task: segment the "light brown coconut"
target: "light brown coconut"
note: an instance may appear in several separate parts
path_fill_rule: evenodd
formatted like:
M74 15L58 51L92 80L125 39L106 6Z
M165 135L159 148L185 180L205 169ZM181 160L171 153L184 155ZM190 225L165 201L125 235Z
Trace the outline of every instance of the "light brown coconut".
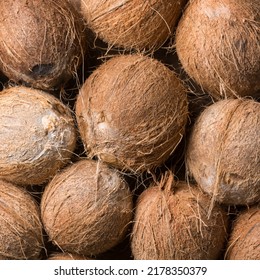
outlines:
M260 163L260 103L251 100L235 99L217 101L205 109L196 121L192 130L187 148L186 161L188 172L202 188L206 192L212 196L213 200L230 205L244 205L256 203L260 200L260 175L259 171Z
M134 172L140 172L153 169L162 164L173 152L181 140L184 133L188 114L186 90L181 80L169 69L157 60L140 55L121 55L110 59L93 72L85 82L78 95L76 105L76 113L79 130L89 157L96 157L118 168Z
M83 20L69 1L59 0L1 0L0 28L0 36L1 40L0 51L0 68L11 80L45 90L50 90L59 88L65 84L75 74L83 59L86 47L85 28Z
M17 260L36 259L40 259L41 252L44 247L42 232L42 225L40 219L40 214L39 207L31 195L22 188L20 188L10 183L0 180L0 260Z
M0 94L0 178L13 182L20 185L32 185L41 184L45 182L55 175L57 171L68 163L72 155L75 146L76 138L76 133L74 120L70 111L60 100L51 95L39 90L19 86L5 89Z
M108 168L106 165L96 161L83 159L68 167L59 174L55 176L44 191L41 203L41 215L43 223L50 240L56 245L64 251L88 256L95 255L104 252L113 247L123 240L127 234L128 226L132 218L132 195L126 183L116 170Z
M114 0L103 1L87 0L81 0L81 7L82 13L89 27L96 33L98 37L102 39L110 45L127 49L133 49L149 51L159 48L172 34L187 0L182 0L178 1L174 0L149 0L151 1L135 0L122 1Z
M208 218L208 211L210 204L210 198L197 187L186 183L184 181L174 182L172 173L166 174L159 183L154 183L141 194L137 202L131 241L131 246L134 259L143 260L165 260L169 259L180 260L188 260L219 259L226 239L227 215L220 206L215 205Z
M252 0L192 0L187 7L178 25L176 35L176 50L184 69L189 75L193 79L204 89L208 91L213 97L219 99L227 97L246 96L254 96L259 94L260 86L260 48L259 44L260 38L260 0Z
M55 253L51 255L48 259L49 260L92 260L89 258L87 258L81 255L68 253Z
M228 244L226 255L226 259L233 260L260 260L260 210L259 206L252 206L252 207L240 213L233 225L230 238Z

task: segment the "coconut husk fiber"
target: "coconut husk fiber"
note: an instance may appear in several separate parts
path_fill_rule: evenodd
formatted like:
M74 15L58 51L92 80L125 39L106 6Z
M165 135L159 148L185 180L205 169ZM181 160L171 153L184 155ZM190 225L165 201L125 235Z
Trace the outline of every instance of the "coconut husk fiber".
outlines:
M129 224L132 219L133 204L132 199L132 195L126 182L120 174L114 169L110 169L105 164L93 160L83 159L69 166L54 177L44 191L41 203L41 215L44 226L50 241L61 249L62 251L91 257L104 252L115 246L124 239L128 231Z
M0 260L24 260L31 259L29 260L40 259L41 252L44 247L42 231L42 226L40 218L40 213L38 204L34 200L32 196L22 188L20 188L12 184L2 180L0 180Z
M86 43L85 26L82 18L69 1L57 0L1 0L0 27L0 36L1 40L0 51L0 68L7 77L17 83L21 83L36 88L47 90L59 89L70 79L76 76L77 70L82 63L86 48Z
M254 97L259 94L260 86L260 22L260 0L254 0L194 0L190 1L178 25L176 33L176 50L184 69L189 75L193 79L205 90L216 99L222 99L228 97L239 97L250 96Z
M242 211L238 216L234 222L233 226L229 240L226 253L226 259L233 260L260 260L260 205L255 205L250 208Z
M179 77L159 61L142 55L121 55L112 58L96 69L85 82L78 95L76 105L76 116L79 129L88 157L95 157L117 168L136 173L154 169L163 163L172 154L184 135L188 114L187 91Z
M121 1L111 0L107 1L81 0L81 9L88 26L95 32L97 36L107 42L110 46L121 47L128 50L135 49L135 50L151 52L160 47L169 37L173 35L174 30L183 9L187 1L185 0L178 1L174 0L151 0L147 1L139 0Z
M216 102L205 109L195 122L188 142L186 157L186 164L189 175L194 178L201 188L211 196L213 200L229 205L248 205L256 203L260 200L260 118L260 103L249 99L230 99Z
M160 181L151 185L139 196L136 207L133 229L131 237L131 246L134 259L143 260L165 260L169 259L178 260L207 260L220 258L227 236L226 230L228 221L226 212L218 205L215 205L211 213L210 217L208 217L208 210L211 201L209 196L205 194L195 185L188 185L185 181L174 182L172 173L166 172Z
M71 111L60 100L45 92L22 86L5 88L0 94L0 174L0 178L7 180L20 185L36 185L45 183L56 174L56 172L67 164L72 156L76 141L76 132L74 120Z

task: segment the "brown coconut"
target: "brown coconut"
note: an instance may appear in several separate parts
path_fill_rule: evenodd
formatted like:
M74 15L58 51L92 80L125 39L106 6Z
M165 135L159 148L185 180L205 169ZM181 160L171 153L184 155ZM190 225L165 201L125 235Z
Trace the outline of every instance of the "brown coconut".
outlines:
M52 177L61 168L67 164L71 157L75 146L76 138L76 134L74 122L71 112L60 100L51 95L39 90L19 86L5 89L0 94L0 178L22 185L34 185L43 183Z
M87 258L81 255L76 254L64 253L55 253L51 255L48 259L49 260L90 260L90 258Z
M145 170L150 170L162 164L172 153L181 140L184 133L188 114L186 89L180 79L169 69L157 60L140 55L123 55L112 58L95 70L85 82L77 98L76 107L76 113L79 130L89 157L96 157L118 168L135 172L141 172Z
M105 1L85 0L81 0L81 7L82 13L89 27L95 32L98 37L102 39L110 45L127 49L133 49L151 51L161 46L173 32L183 8L187 1L188 0L175 1L177 0L152 0L148 1L138 0L123 1L111 0Z
M69 1L59 0L1 0L0 27L0 36L1 40L0 49L0 69L12 80L18 83L28 84L36 88L45 89L52 89L59 88L74 76L83 59L84 54L86 47L85 29L83 21Z
M243 96L256 96L260 89L260 48L259 44L260 38L260 0L223 0L219 1L213 0L194 0L190 1L178 25L176 36L176 45L177 53L184 68L191 78L195 80L201 87L209 92L213 97L218 99L226 97Z
M226 259L233 260L260 260L260 210L259 206L252 206L252 207L240 213L233 225L233 229L232 229L230 238L228 244L226 255Z
M10 183L0 180L0 260L17 260L36 259L40 259L41 252L44 246L43 242L42 229L39 207L30 194L23 189L16 186Z
M133 230L131 238L131 246L134 259L145 260L165 260L169 259L182 260L217 259L220 257L226 238L227 216L220 206L215 205L208 218L208 211L210 204L210 198L197 187L186 183L182 181L176 182L173 181L173 174L165 175L159 183L154 183L141 194L137 202Z
M243 205L257 203L260 199L260 175L259 171L260 163L260 103L250 100L234 99L219 101L205 109L196 121L192 130L187 148L186 161L188 172L202 188L206 192L212 196L214 200L230 205Z
M132 196L127 184L116 170L110 169L106 165L99 162L85 159L79 161L68 167L59 174L55 176L44 191L41 203L41 214L43 223L50 240L65 252L75 253L87 256L94 255L104 252L113 247L123 240L127 234L128 226L132 218Z

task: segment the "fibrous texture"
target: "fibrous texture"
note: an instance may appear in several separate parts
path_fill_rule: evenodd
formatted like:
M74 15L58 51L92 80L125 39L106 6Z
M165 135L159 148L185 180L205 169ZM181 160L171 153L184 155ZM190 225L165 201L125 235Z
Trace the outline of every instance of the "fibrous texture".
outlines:
M38 206L30 194L23 189L16 186L10 183L0 180L0 260L15 260L38 259L40 258L40 254L44 246L43 242L42 229L40 218L40 212Z
M230 205L234 204L238 205L251 204L258 202L260 198L260 103L250 100L234 99L219 101L205 109L196 121L191 134L189 141L186 158L187 168L190 174L202 188L206 192L212 196L214 200Z
M233 260L260 260L260 210L259 206L252 206L251 208L240 213L233 225L230 238L228 244L226 255L226 259Z
M81 254L86 256L95 255L106 251L116 245L123 240L127 232L129 223L131 222L133 209L132 200L132 195L127 184L122 178L117 171L109 168L105 164L90 160L81 160L65 169L52 180L44 191L41 203L41 214L44 226L51 241L63 250L67 252Z
M60 100L51 95L39 90L19 86L5 89L0 94L0 178L8 180L20 185L27 185L42 184L51 178L61 168L67 164L71 157L76 144L76 134L74 122L71 112Z
M151 0L147 1L139 0L107 0L103 1L87 0L81 0L81 7L82 13L88 25L97 35L99 37L111 45L123 47L126 49L133 49L151 51L161 46L173 32L182 11L182 9L187 1L183 0L179 1L175 0Z
M195 80L198 84L216 99L239 96L254 96L258 94L260 90L260 17L260 0L192 0L189 4L182 17L178 26L176 36L176 45L177 53L184 68L191 78Z
M49 90L61 87L75 74L82 61L86 46L85 29L82 19L68 1L60 0L1 0L0 27L0 68L6 76L18 83L23 83L37 88Z
M96 157L118 168L134 172L141 172L147 170L151 170L161 164L169 157L181 140L184 133L188 114L186 90L179 78L169 69L158 61L141 55L122 55L111 59L95 70L85 82L77 98L76 113L79 130L89 157Z
M131 246L134 258L141 260L163 260L172 259L179 260L218 259L220 255L226 240L227 215L220 206L216 205L211 212L210 218L208 215L208 210L210 206L210 197L203 193L198 187L190 185L184 182L173 182L173 177L171 174L163 178L161 182L153 184L142 193L138 199L135 213L134 224L131 239Z

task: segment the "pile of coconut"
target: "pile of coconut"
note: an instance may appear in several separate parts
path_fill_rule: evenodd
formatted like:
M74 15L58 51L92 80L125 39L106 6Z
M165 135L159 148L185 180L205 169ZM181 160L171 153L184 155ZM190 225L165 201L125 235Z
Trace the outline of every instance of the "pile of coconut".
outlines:
M102 260L106 259L165 260L203 260L260 259L259 237L260 233L260 50L260 2L256 0L190 0L130 1L54 0L3 0L1 4L0 25L0 260Z

